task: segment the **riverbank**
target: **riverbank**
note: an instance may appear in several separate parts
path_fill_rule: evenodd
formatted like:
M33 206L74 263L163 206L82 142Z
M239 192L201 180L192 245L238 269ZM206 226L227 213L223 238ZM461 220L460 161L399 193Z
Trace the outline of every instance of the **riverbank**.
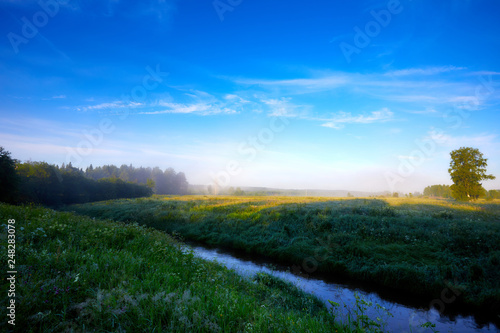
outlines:
M436 306L465 307L490 314L493 319L500 309L500 203L494 201L462 204L444 200L422 199L350 199L275 197L214 197L192 196L175 197L157 196L151 199L119 200L72 206L68 208L82 214L126 222L134 221L162 230L177 233L186 238L217 246L228 247L272 258L291 265L300 273L308 275L320 272L372 282L407 293L409 297L421 297L436 301ZM442 300L444 293L446 302Z
M284 281L288 281L307 293L312 294L325 303L330 309L332 301L341 305L336 308L337 318L345 318L362 303L356 297L371 305L363 312L367 317L373 319L380 318L384 325L384 332L431 332L477 333L496 332L500 331L500 326L494 324L487 320L483 321L479 317L464 313L446 311L441 314L435 310L429 310L429 304L418 304L417 300L404 298L404 293L380 294L381 288L372 288L359 282L348 281L344 284L338 281L325 279L320 275L305 279L290 272L289 267L284 266L234 250L209 247L199 244L190 243L189 247L196 256L209 260L215 260L234 270L243 276L252 276L261 272L272 275ZM436 326L432 329L424 330L420 326L428 322Z
M17 207L0 203L0 217L3 233L7 234L8 224L14 227L15 239L15 262L10 270L15 270L15 297L8 296L9 282L4 278L2 284L2 304L9 304L11 299L15 300L15 331L30 332L97 331L241 332L261 331L282 332L314 332L351 331L348 327L337 324L319 300L278 279L262 274L250 281L218 264L197 258L190 252L183 251L181 243L163 232L142 226L94 219L37 207ZM5 316L0 325L2 331L14 331ZM3 237L2 252L7 254L7 237Z

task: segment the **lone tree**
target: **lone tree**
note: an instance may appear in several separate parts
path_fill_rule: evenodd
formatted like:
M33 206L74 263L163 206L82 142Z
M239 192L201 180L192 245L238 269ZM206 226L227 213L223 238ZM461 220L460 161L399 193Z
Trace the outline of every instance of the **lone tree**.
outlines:
M486 174L487 159L483 158L483 154L476 148L462 147L459 149L455 150L450 153L451 158L450 167L448 171L454 184L451 187L451 196L457 200L465 201L477 199L486 190L484 190L480 181L490 179L495 179L495 176Z

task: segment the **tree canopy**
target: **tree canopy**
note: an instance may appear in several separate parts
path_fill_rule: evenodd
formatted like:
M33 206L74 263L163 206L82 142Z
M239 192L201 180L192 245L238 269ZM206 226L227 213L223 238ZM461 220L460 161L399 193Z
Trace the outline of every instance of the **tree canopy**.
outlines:
M451 158L449 172L452 180L454 184L450 187L453 198L463 201L467 201L476 199L485 194L485 189L482 187L481 180L495 179L495 176L486 174L487 161L479 150L475 148L466 147L462 147L459 149L455 150L450 153Z
M427 186L424 190L424 196L429 196L446 198L450 198L451 196L451 190L449 185L434 185L430 186Z
M165 194L182 195L188 193L188 185L189 185L183 172L175 172L175 169L169 168L163 170L158 167L153 168L147 167L140 167L136 168L131 165L122 165L118 167L114 165L105 165L101 167L94 167L91 165L85 170L85 176L92 179L97 180L104 178L119 178L126 182L131 182L146 185L154 190L154 193L159 194Z

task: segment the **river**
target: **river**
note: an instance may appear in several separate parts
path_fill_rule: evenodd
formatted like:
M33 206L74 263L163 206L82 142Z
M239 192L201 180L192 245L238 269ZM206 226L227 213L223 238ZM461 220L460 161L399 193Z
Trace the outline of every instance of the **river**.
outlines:
M403 292L396 293L382 290L364 284L341 281L334 281L330 278L315 274L307 278L291 273L288 267L282 266L262 258L258 259L235 251L210 248L197 244L189 244L195 256L209 260L215 260L244 276L249 277L259 272L265 272L290 282L306 292L316 295L320 299L330 308L329 300L340 304L341 317L346 318L349 309L354 309L356 304L355 293L374 305L366 313L370 318L374 319L381 316L380 309L376 310L375 303L387 309L392 316L382 316L386 324L384 331L395 332L431 332L429 328L425 329L419 326L427 321L436 325L435 330L442 332L500 332L500 328L489 322L479 322L479 319L472 316L446 313L441 315L436 309L429 309L429 303L424 305L421 300L407 299ZM451 294L445 296L451 299Z

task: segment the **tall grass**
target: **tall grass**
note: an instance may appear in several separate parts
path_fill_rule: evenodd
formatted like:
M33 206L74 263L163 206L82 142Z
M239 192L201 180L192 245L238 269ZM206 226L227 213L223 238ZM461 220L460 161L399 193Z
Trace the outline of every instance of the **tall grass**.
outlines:
M119 200L72 206L68 209L93 217L106 218L126 222L136 222L162 230L179 233L186 238L214 245L229 247L270 257L314 271L330 273L372 282L430 300L440 298L444 289L450 287L460 291L460 295L449 307L467 306L493 314L500 312L500 201L461 204L448 200L395 198L387 199L373 199L369 198L347 199L279 197L215 197L191 196L177 197L157 196L147 199ZM306 258L314 258L313 267L304 267L303 263Z
M334 323L333 318L319 300L300 291L291 285L266 275L261 275L250 281L216 263L205 261L184 250L179 242L163 232L135 224L126 224L96 219L34 207L17 207L0 204L0 220L5 224L8 219L16 219L16 322L15 331L22 332L84 332L88 331L105 332L109 331L126 332L328 332L346 330L341 325ZM0 331L14 331L5 319L0 321ZM6 236L2 240L1 252L7 253ZM8 304L7 291L2 296L2 304ZM1 290L8 290L7 282L3 278ZM126 212L117 213L125 219ZM6 254L1 261L7 264Z

